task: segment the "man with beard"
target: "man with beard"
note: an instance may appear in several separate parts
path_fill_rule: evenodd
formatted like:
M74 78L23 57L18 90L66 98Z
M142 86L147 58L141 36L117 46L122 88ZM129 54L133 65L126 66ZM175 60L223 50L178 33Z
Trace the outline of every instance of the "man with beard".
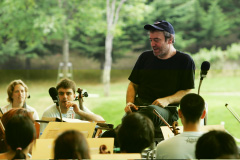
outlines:
M173 26L168 22L163 20L157 22L152 25L148 24L143 27L149 31L149 38L152 49L153 50L144 52L140 55L133 69L131 74L128 79L130 80L127 91L125 113L131 113L132 111L136 111L145 115L149 117L153 121L155 128L155 137L161 137L160 126L165 125L161 119L153 113L154 109L172 126L173 121L178 120L178 116L176 107L179 103L182 97L191 91L194 87L195 65L193 59L187 54L176 50L173 45L175 40L175 32Z

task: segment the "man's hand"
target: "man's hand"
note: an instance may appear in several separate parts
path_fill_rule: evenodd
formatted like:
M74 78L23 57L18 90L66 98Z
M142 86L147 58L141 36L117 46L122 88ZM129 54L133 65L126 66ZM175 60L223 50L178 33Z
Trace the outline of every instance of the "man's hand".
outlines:
M128 102L124 110L125 110L126 113L131 113L133 109L134 110L138 110L137 106L130 102Z
M156 105L163 108L169 105L169 102L167 98L158 98L160 99L156 99L152 104L152 105Z
M66 106L67 108L72 107L73 107L73 109L75 113L80 111L80 110L77 104L74 103L70 101L69 100L66 104Z

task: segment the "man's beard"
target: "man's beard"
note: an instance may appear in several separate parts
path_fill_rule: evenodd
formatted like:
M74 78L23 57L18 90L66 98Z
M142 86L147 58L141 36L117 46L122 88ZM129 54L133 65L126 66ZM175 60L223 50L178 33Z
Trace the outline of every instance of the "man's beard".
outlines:
M168 49L166 48L162 48L158 50L160 51L157 53L156 54L153 50L155 56L160 58L164 58L168 53Z

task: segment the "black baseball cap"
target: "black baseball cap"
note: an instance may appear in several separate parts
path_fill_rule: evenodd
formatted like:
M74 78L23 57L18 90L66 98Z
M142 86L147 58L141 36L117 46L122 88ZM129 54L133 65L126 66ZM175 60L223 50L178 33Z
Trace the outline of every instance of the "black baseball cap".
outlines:
M159 21L156 22L152 25L148 24L144 26L144 29L149 30L156 29L162 31L166 31L170 33L171 34L175 34L174 28L173 27L170 23L164 20Z

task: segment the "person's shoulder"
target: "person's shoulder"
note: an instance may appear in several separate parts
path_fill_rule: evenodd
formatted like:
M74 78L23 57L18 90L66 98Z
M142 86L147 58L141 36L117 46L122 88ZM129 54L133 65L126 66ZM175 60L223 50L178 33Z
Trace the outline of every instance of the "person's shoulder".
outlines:
M38 113L36 109L28 105L26 105L26 109L31 112L33 112L33 116L34 120L39 120L39 118Z
M178 134L178 135L172 137L168 139L162 141L156 146L159 148L163 147L167 145L170 146L168 145L173 145L173 144L178 142L179 139L183 139L181 138L182 136L182 134Z
M56 112L57 108L56 110L56 104L52 104L52 105L48 107L44 110L43 115L53 112Z
M31 111L36 111L36 109L28 105L26 105L26 108Z
M180 51L177 50L176 53L177 56L183 58L188 59L192 59L191 55L188 53L187 53Z
M144 50L142 54L153 53L153 50L146 50L145 52Z
M139 57L138 60L139 61L145 61L154 57L153 51L152 50L148 50L143 52L142 52Z
M179 51L178 50L174 59L179 61L180 62L182 63L180 64L193 65L194 65L194 61L190 54Z
M10 105L9 103L8 105L1 107L1 111L4 113L11 109L12 107L11 103Z
M139 55L142 56L146 56L153 55L153 51L152 50L148 50L143 52Z

